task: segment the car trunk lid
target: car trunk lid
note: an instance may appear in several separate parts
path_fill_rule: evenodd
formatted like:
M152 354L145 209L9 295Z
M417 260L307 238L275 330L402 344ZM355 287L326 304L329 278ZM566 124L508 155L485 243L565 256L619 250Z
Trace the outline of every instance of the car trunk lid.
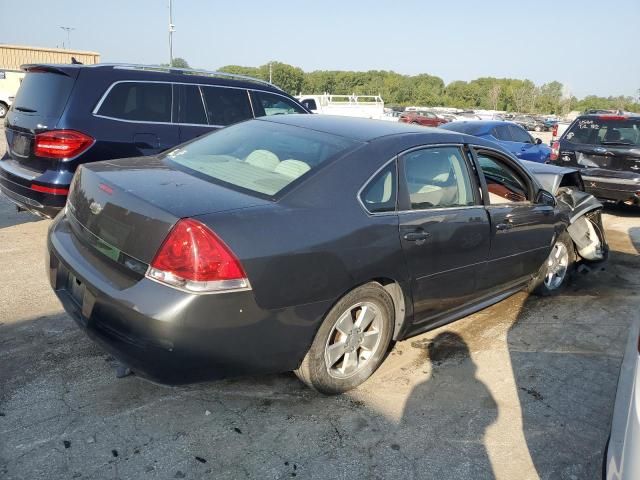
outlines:
M67 213L77 235L113 259L123 263L130 257L145 264L149 264L172 227L179 219L205 214L242 209L271 202L212 183L171 167L168 163L157 157L143 157L85 164L77 171L73 181L67 205Z

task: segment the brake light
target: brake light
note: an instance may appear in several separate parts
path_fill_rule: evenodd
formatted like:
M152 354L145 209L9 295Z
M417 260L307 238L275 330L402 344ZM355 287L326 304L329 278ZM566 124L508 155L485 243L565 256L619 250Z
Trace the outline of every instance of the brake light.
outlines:
M70 192L68 188L48 187L36 184L31 184L30 187L32 190L44 193L56 195L66 195Z
M550 160L554 161L558 159L559 158L560 148L560 143L559 141L555 141L552 145L550 157Z
M607 120L625 120L629 117L622 115L601 115L597 117L600 119Z
M240 263L233 253L215 233L201 223L192 219L181 219L172 229L156 254L147 272L147 277L168 285L195 293L207 293L234 290L245 290L250 288L247 277Z
M558 131L558 125L557 123L553 126L552 133L553 138L557 137Z
M53 130L35 135L35 140L34 155L41 157L60 159L71 158L76 156L87 150L94 142L93 138L80 132L72 130Z

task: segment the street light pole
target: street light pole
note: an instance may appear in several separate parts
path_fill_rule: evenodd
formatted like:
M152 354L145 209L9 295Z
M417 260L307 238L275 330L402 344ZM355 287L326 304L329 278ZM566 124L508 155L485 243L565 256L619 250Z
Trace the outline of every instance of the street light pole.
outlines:
M175 32L175 27L173 23L172 14L172 0L169 0L169 66L171 67L173 64L173 54L172 37L174 30Z
M69 49L70 47L70 31L74 30L76 29L74 27L62 26L59 27L65 31L66 31L67 35L67 43L66 48ZM63 40L63 50L65 47L64 41Z

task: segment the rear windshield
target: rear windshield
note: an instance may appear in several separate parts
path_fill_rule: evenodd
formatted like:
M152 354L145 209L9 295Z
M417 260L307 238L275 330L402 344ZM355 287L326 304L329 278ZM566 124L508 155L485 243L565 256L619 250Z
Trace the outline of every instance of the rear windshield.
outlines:
M629 145L636 146L640 145L640 118L610 119L594 117L577 119L566 132L564 140L576 144L605 145Z
M21 112L37 114L46 117L60 117L65 107L74 83L74 79L62 74L43 72L28 72L24 78L16 95L13 105L13 109Z
M283 124L254 120L228 127L200 138L193 142L168 152L165 158L174 164L186 168L201 177L213 181L217 181L242 189L272 197L299 178L315 170L323 163L358 144L356 141L338 136Z

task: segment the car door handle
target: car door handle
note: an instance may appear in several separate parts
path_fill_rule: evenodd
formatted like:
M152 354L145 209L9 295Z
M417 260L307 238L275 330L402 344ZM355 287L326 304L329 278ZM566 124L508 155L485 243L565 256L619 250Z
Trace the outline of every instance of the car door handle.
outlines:
M415 242L419 244L424 243L430 236L431 238L431 233L426 232L422 231L414 231L416 232L411 232L404 234L403 238L407 241Z
M508 222L506 223L500 223L496 225L496 230L501 231L509 230L514 227L513 226L512 223Z

